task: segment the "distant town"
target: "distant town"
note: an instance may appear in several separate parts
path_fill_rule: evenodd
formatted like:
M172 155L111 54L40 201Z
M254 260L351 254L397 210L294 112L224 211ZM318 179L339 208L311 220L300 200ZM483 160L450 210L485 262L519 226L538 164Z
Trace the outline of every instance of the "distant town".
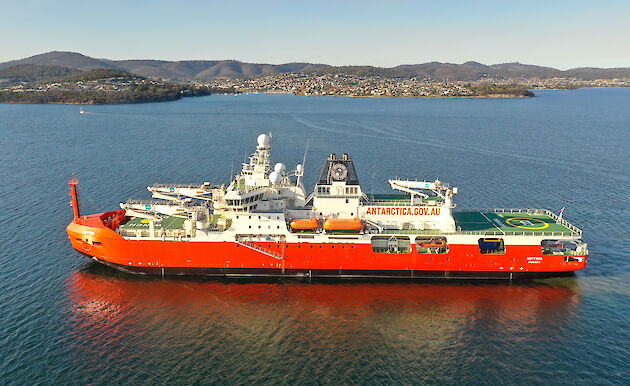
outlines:
M507 83L503 84L484 82L446 82L434 81L414 77L410 78L386 78L378 76L362 76L342 74L284 73L245 79L219 78L204 84L212 87L233 88L241 92L254 92L283 93L296 95L321 96L370 97L521 97L534 96L526 88Z
M90 77L79 78L75 76L50 81L9 83L0 78L0 102L104 104L150 102L175 100L185 96L196 96L220 93L277 93L312 96L371 97L461 97L516 98L535 96L531 90L574 89L584 87L630 87L630 79L607 79L587 80L560 78L538 79L485 79L481 81L434 81L423 78L394 78L340 74L286 73L243 78L237 77L223 77L204 82L174 83L166 80L145 78L126 73L111 74L104 72L103 76L94 77L92 72Z
M255 92L284 93L298 95L308 95L362 97L370 96L379 97L527 97L535 95L527 90L575 89L586 87L630 87L630 78L614 79L581 80L576 78L522 79L485 79L477 81L436 81L424 78L386 78L378 76L361 76L341 74L328 74L284 73L246 79L220 78L204 84L211 87L232 88L241 92Z
M304 63L292 63L281 65L256 64L233 61L192 61L170 62L150 60L134 61L115 61L91 58L77 53L55 51L11 62L0 63L0 102L101 104L136 103L176 100L183 97L225 93L279 93L310 96L367 97L525 98L534 96L535 90L572 89L587 87L630 87L630 68L601 69L591 68L580 68L563 71L546 67L509 63L488 66L475 62L455 64L433 62L415 65L403 65L391 68L381 68L369 66L333 66Z

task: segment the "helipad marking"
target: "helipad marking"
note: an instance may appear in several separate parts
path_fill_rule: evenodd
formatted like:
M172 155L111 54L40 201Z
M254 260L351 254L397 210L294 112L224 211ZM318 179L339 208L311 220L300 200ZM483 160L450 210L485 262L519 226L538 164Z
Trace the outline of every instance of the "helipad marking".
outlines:
M549 227L549 224L539 219L533 218L517 217L513 217L505 220L505 222L511 226L520 228L524 229L535 230L540 230ZM516 224L520 222L520 225Z
M148 219L143 219L139 222L146 224L150 223L150 220Z

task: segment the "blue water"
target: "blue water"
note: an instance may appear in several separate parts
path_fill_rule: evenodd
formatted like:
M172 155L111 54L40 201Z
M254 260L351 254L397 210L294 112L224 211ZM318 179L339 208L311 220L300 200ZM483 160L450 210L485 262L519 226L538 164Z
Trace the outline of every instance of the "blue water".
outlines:
M78 106L0 104L0 383L312 383L625 383L630 372L630 210L630 88L541 92L531 99L407 99L306 97L279 95L208 96L154 104L87 107L90 114L78 114ZM66 182L74 171L79 174L82 210L86 213L113 209L128 198L150 198L145 187L156 182L224 182L254 148L256 135L267 130L273 132L273 163L301 164L307 140L306 183L311 187L327 154L346 152L353 157L364 191L387 193L387 177L440 179L460 188L458 207L543 207L556 210L566 206L565 217L582 228L591 252L588 267L574 277L521 283L437 282L236 282L137 278L106 269L71 249L64 230L72 216Z

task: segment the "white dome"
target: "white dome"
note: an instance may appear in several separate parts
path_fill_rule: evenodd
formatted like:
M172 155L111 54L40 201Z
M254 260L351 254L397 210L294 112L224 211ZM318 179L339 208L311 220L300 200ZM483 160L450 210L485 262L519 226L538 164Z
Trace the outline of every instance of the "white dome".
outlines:
M276 163L274 167L274 171L279 172L277 173L284 174L286 171L286 166L282 163Z
M258 147L264 148L268 148L270 145L271 141L270 137L266 134L260 134L257 138Z
M301 164L297 164L296 169L297 173L298 172L302 171L302 167L303 168Z
M272 184L275 185L279 184L281 182L282 178L281 174L275 171L269 174L269 179Z

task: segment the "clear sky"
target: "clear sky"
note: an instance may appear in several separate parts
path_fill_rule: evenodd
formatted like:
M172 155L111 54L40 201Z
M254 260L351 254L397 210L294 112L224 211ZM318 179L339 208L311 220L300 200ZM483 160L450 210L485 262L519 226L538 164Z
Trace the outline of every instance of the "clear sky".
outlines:
M386 0L382 1L274 0L243 1L129 0L0 0L0 61L17 59L53 50L74 51L93 57L115 59L155 59L176 60L199 59L231 59L261 63L311 62L338 65L363 64L387 67L433 61L460 63L470 60L490 64L516 61L565 69L584 66L609 67L630 67L630 1L535 0L471 1L442 0L420 1Z

